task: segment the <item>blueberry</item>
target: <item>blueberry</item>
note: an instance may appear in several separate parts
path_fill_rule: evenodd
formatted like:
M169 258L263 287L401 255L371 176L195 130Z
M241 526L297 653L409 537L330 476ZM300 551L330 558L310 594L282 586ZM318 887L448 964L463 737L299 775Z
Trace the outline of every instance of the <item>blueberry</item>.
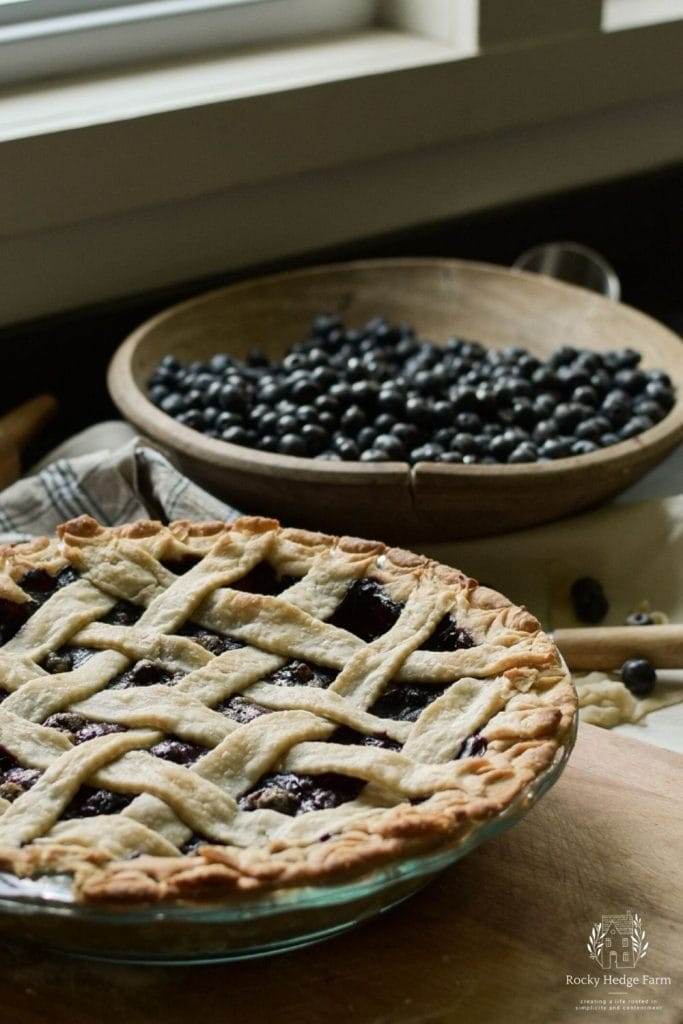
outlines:
M645 626L655 624L652 618L647 612L633 612L626 618L626 625L633 626Z
M452 451L446 451L441 454L438 459L439 462L458 464L462 464L464 458L461 453Z
M158 384L150 387L149 390L149 394L150 398L155 405L161 405L162 401L169 393L167 387Z
M248 446L253 436L241 426L231 426L221 432L221 436L224 441L242 446Z
M247 401L244 391L234 385L226 385L221 390L218 397L219 405L223 410L243 413L247 411Z
M412 463L424 461L437 461L444 451L439 444L426 444L420 447L413 449L410 453L410 460Z
M641 357L640 353L630 348L625 348L614 353L615 366L619 369L633 369L640 363Z
M665 411L658 403L651 399L647 398L643 398L635 402L633 410L636 415L641 415L646 417L654 423L659 422L666 415Z
M592 453L599 450L599 445L591 440L581 439L574 442L571 447L571 455L583 455Z
M613 445L619 443L620 439L617 434L610 431L602 435L600 439L600 443L602 447L608 447Z
M287 434L295 433L298 431L300 424L296 416L289 414L284 414L278 418L276 429L276 433L280 435L281 437Z
M284 389L281 384L271 383L263 386L257 393L257 400L273 406L278 401L284 397Z
M318 412L312 405L303 405L298 408L294 414L297 421L301 424L317 424L318 420Z
M638 395L645 387L647 382L645 376L642 371L631 369L622 369L616 373L614 379L617 386L631 395Z
M378 397L380 389L379 384L371 380L362 380L352 384L353 401L365 409L369 406L373 406Z
M326 448L329 442L329 435L324 429L316 424L312 424L306 423L301 429L301 436L305 443L308 453L314 455L318 454Z
M597 392L594 387L589 385L579 387L574 391L573 400L582 404L595 407L599 404L599 397Z
M553 416L557 403L556 399L550 394L544 393L537 396L533 402L533 409L536 421L545 421Z
M340 425L343 430L350 434L354 434L367 425L367 417L363 410L357 405L352 405L344 411L340 419Z
M387 452L374 448L370 448L362 452L359 459L364 462L377 462L390 461L391 457Z
M381 434L375 439L374 448L385 453L394 460L401 460L405 458L406 454L405 447L399 438L392 434Z
M590 577L581 577L574 582L570 589L570 596L576 617L582 622L589 624L597 624L605 618L609 609L608 602L602 586L598 581Z
M590 386L597 392L599 396L604 396L610 389L612 385L612 380L610 375L605 369L599 369L592 374L590 380Z
M400 439L405 446L409 449L416 446L420 438L420 431L413 423L397 423L392 427L390 432Z
M495 458L498 462L506 462L508 458L516 447L515 441L502 435L498 435L490 439L488 447L489 454Z
M607 394L602 404L601 410L615 428L621 427L628 421L631 415L631 402L629 396L624 392L620 390L613 390Z
M163 411L169 415L175 416L181 413L185 409L184 397L174 391L161 400L160 406Z
M466 412L456 414L454 422L459 431L474 434L481 432L483 424L481 417L474 413Z
M208 364L209 370L215 374L223 374L233 363L231 357L224 353L220 353L211 357Z
M570 364L577 358L578 354L577 350L568 346L563 346L553 353L548 361L549 365L555 368Z
M647 659L638 657L627 660L621 667L621 677L624 684L634 696L642 698L650 694L654 689L657 678L655 669Z
M572 432L579 422L582 417L582 408L572 403L562 403L557 406L554 417L561 432L568 434Z
M538 418L529 399L517 399L513 401L511 410L510 421L512 424L528 429L533 428Z
M177 422L194 429L199 429L203 424L202 412L197 409L188 409L188 410L177 415L176 418Z
M560 427L554 417L537 423L533 431L533 438L535 442L541 444L547 441L556 439L560 433Z
M357 460L360 455L359 448L350 438L344 437L340 437L335 440L334 444L334 448L338 454L343 460L348 461Z
M592 417L578 424L574 432L576 437L580 440L584 440L597 442L603 434L609 430L611 425L610 422L603 417Z
M244 425L242 416L238 414L226 412L220 412L217 417L214 424L215 428L221 432L231 427L236 426L242 427Z
M300 434L294 433L287 433L280 437L278 444L278 451L282 454L294 456L305 456L308 454L306 442Z
M660 382L651 381L645 385L644 397L653 400L664 409L668 412L672 407L675 400L674 393L670 386Z
M377 397L377 405L380 410L396 415L400 415L404 412L405 406L405 396L397 389L394 388L390 389L384 389L380 391Z
M366 426L361 429L356 436L356 443L361 451L368 449L373 447L377 436L377 432L375 428L370 426Z
M541 366L533 372L531 380L534 385L545 390L552 390L556 388L558 383L556 373L549 367L545 366Z
M381 413L373 419L373 425L378 433L385 433L391 431L396 422L395 417L388 413Z
M451 403L444 401L435 401L431 410L434 423L443 426L447 426L453 423L454 416Z
M451 450L458 451L463 454L478 454L480 451L480 446L474 435L468 433L460 432L455 435L451 444Z
M546 440L542 443L539 449L539 453L543 458L555 460L556 459L569 457L572 453L572 443L570 439L565 437L557 437Z
M536 446L532 442L524 441L517 446L508 457L508 463L512 464L521 463L531 463L537 461L538 453Z
M290 392L291 399L295 402L307 404L311 402L321 394L321 388L309 377L297 380L291 385Z
M343 382L338 382L330 387L328 392L329 396L337 399L341 406L345 407L351 404L353 399L353 393L350 384Z
M653 422L646 416L639 415L631 418L620 431L620 438L627 439L635 437L654 426Z
M172 354L167 354L162 357L159 366L172 373L175 373L181 369L181 365L177 359Z

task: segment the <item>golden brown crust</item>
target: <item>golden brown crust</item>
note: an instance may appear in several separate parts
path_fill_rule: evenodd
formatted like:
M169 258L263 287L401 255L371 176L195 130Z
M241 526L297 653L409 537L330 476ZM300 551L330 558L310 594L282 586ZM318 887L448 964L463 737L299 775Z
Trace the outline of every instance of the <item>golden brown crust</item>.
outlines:
M382 581L394 598L403 602L418 588L447 591L459 625L466 625L482 645L468 662L468 651L456 651L472 684L478 679L498 681L499 699L481 731L489 743L485 755L462 758L458 763L461 776L457 788L440 788L417 805L404 801L341 820L330 835L276 835L263 845L203 845L191 856L138 856L134 860L117 858L99 848L63 840L33 842L18 848L0 845L0 867L22 876L62 870L73 874L78 897L87 900L128 902L211 898L289 885L317 883L368 870L379 863L459 840L481 821L501 813L549 765L570 733L576 714L576 696L561 657L532 614L459 572L420 556L373 541L281 528L275 520L246 516L232 523L179 521L167 525L147 520L108 529L85 515L61 525L57 539L42 538L0 551L0 596L15 602L28 600L19 583L28 570L38 568L54 574L69 564L83 570L91 565L94 547L111 553L119 542L126 544L126 556L140 560L145 572L156 574L159 563L208 553L234 541L276 543L267 554L285 574L302 575L324 556L333 556L335 565L343 564L350 580L360 573ZM455 655L432 656L416 649L404 662L398 678L409 680L425 665L437 680L457 677ZM232 614L248 618L278 607L279 602L241 593L232 605Z

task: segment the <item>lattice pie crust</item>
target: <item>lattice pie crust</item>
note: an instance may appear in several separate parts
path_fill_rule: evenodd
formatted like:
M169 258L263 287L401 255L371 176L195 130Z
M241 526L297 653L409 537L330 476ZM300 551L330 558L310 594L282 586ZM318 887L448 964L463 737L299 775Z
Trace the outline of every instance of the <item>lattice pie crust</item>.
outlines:
M454 840L479 821L498 814L553 760L576 715L576 696L558 651L531 614L455 570L381 543L281 528L276 521L245 517L233 523L148 522L106 529L87 516L63 524L57 536L0 550L0 597L5 605L28 605L21 581L37 571L54 577L70 566L73 579L52 592L0 651L0 746L17 765L32 770L37 780L11 801L0 798L0 869L22 875L68 872L78 899L145 901L209 898L286 885L327 881ZM357 780L357 795L335 806L293 815L267 806L244 807L243 797L272 771L314 778L328 773ZM390 629L369 642L330 622L355 580L372 579L400 612ZM439 695L410 721L381 717L370 710L390 686L435 687ZM63 819L65 809L85 785L135 797L118 813ZM92 723L112 723L126 728L77 743L63 730L42 723L67 710ZM143 658L164 667L175 683L118 688L107 685ZM267 679L294 659L329 671L330 685L279 685ZM446 615L470 636L473 645L450 650L429 650L429 640ZM201 747L203 754L190 765L176 764L149 751L168 736ZM190 621L214 633L227 635L243 645L216 655L180 629ZM264 563L288 585L278 594L259 594L237 588ZM43 667L46 657L71 645L95 652L77 667L51 674ZM241 723L215 709L235 694L266 712ZM101 621L122 600L143 611L131 626ZM348 741L329 739L342 727ZM363 737L380 737L377 745L362 743Z

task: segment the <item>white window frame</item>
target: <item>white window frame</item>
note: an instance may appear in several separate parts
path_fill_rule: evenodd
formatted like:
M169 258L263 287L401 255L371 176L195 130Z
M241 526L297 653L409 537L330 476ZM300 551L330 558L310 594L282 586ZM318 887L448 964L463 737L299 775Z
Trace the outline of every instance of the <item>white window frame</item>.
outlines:
M69 0L28 0L0 7L0 84L25 83L63 75L119 68L145 61L150 62L207 53L222 48L234 49L255 44L265 45L360 30L374 23L379 0L267 0L109 0L96 0L87 4ZM20 18L26 2L28 18Z
M47 81L0 93L0 280L0 323L6 323L304 253L593 182L659 167L683 158L680 126L683 107L683 21L610 32L601 30L601 0L482 0L478 27L474 0L378 0L376 24L287 43L225 51L59 81Z

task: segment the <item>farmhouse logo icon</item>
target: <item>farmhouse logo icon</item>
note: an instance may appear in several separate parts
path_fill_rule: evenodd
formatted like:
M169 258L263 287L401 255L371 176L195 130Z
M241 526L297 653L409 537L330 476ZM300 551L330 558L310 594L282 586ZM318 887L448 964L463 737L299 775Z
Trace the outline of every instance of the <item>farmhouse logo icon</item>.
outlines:
M591 931L587 947L590 958L595 961L604 969L612 969L616 970L633 969L647 954L649 943L646 939L641 918L629 910L623 915L602 915L601 921L594 924Z

